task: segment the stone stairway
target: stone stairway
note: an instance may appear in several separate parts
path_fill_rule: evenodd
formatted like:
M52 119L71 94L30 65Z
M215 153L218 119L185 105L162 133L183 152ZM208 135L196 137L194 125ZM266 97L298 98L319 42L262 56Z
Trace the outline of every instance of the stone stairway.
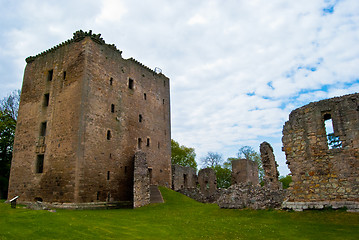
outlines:
M164 201L160 191L159 190L157 185L150 185L150 203L163 203Z

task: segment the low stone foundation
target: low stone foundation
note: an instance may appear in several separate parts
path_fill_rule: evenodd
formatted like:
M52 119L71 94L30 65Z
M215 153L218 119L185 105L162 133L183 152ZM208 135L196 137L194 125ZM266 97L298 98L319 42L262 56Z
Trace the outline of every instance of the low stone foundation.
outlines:
M250 183L242 183L233 185L227 189L223 189L221 195L217 201L217 204L222 208L240 209L244 208L259 209L266 209L271 208L276 209L280 209L283 201L286 195L286 190L280 189L275 190L268 187L262 187L259 185L253 185Z
M348 213L349 212L359 212L359 202L353 201L326 201L306 202L292 202L284 201L282 204L282 208L285 209L291 209L295 211L301 211L309 209L321 209L330 208L335 209L346 208Z

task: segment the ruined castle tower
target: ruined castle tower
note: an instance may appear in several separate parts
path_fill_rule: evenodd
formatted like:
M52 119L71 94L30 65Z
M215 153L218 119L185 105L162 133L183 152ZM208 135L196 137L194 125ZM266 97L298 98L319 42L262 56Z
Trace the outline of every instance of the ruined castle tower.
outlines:
M261 142L260 147L261 159L264 172L264 176L263 178L265 186L266 184L269 188L274 189L279 189L281 185L281 184L278 179L279 175L279 173L277 169L278 165L275 160L275 156L274 155L272 146L267 142Z
M133 201L133 163L135 152L139 149L146 153L147 162L151 184L170 186L171 182L170 141L170 102L169 79L161 73L152 70L133 59L123 59L119 50L113 45L106 44L100 35L79 31L74 34L73 38L42 53L26 59L27 64L24 75L11 171L9 190L9 199L18 194L21 201L43 200L44 202L79 203L114 201Z
M306 105L291 112L288 120L283 127L283 151L285 151L288 166L291 171L293 181L286 207L301 210L307 208L323 208L323 206L342 207L359 210L359 93L324 100Z

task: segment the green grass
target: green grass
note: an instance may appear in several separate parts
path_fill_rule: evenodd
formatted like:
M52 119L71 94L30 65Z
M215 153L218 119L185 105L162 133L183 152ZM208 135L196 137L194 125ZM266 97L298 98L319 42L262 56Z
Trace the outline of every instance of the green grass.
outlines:
M205 204L199 203L180 194L161 187L161 191L166 202L162 204L154 204L137 209L95 210L58 210L54 213L46 211L35 211L22 208L11 209L9 204L0 203L0 239L327 239L359 239L359 214L333 210L317 211L293 212L270 210L243 210L221 209L216 204Z

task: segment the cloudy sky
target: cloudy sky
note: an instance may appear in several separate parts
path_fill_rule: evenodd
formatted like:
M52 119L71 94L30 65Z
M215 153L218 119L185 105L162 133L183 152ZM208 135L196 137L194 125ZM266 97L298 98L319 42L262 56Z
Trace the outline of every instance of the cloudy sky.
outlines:
M34 0L0 0L0 98L21 86L26 57L36 54L72 37L72 33L80 29L100 33L107 43L114 43L123 53L124 58L133 57L151 68L159 67L171 80L172 138L185 145L196 149L198 163L208 151L221 152L224 158L235 156L241 146L248 145L259 151L260 142L267 141L273 146L281 175L289 173L281 147L282 127L292 110L313 101L359 91L359 0L205 0L78 0L44 1Z

